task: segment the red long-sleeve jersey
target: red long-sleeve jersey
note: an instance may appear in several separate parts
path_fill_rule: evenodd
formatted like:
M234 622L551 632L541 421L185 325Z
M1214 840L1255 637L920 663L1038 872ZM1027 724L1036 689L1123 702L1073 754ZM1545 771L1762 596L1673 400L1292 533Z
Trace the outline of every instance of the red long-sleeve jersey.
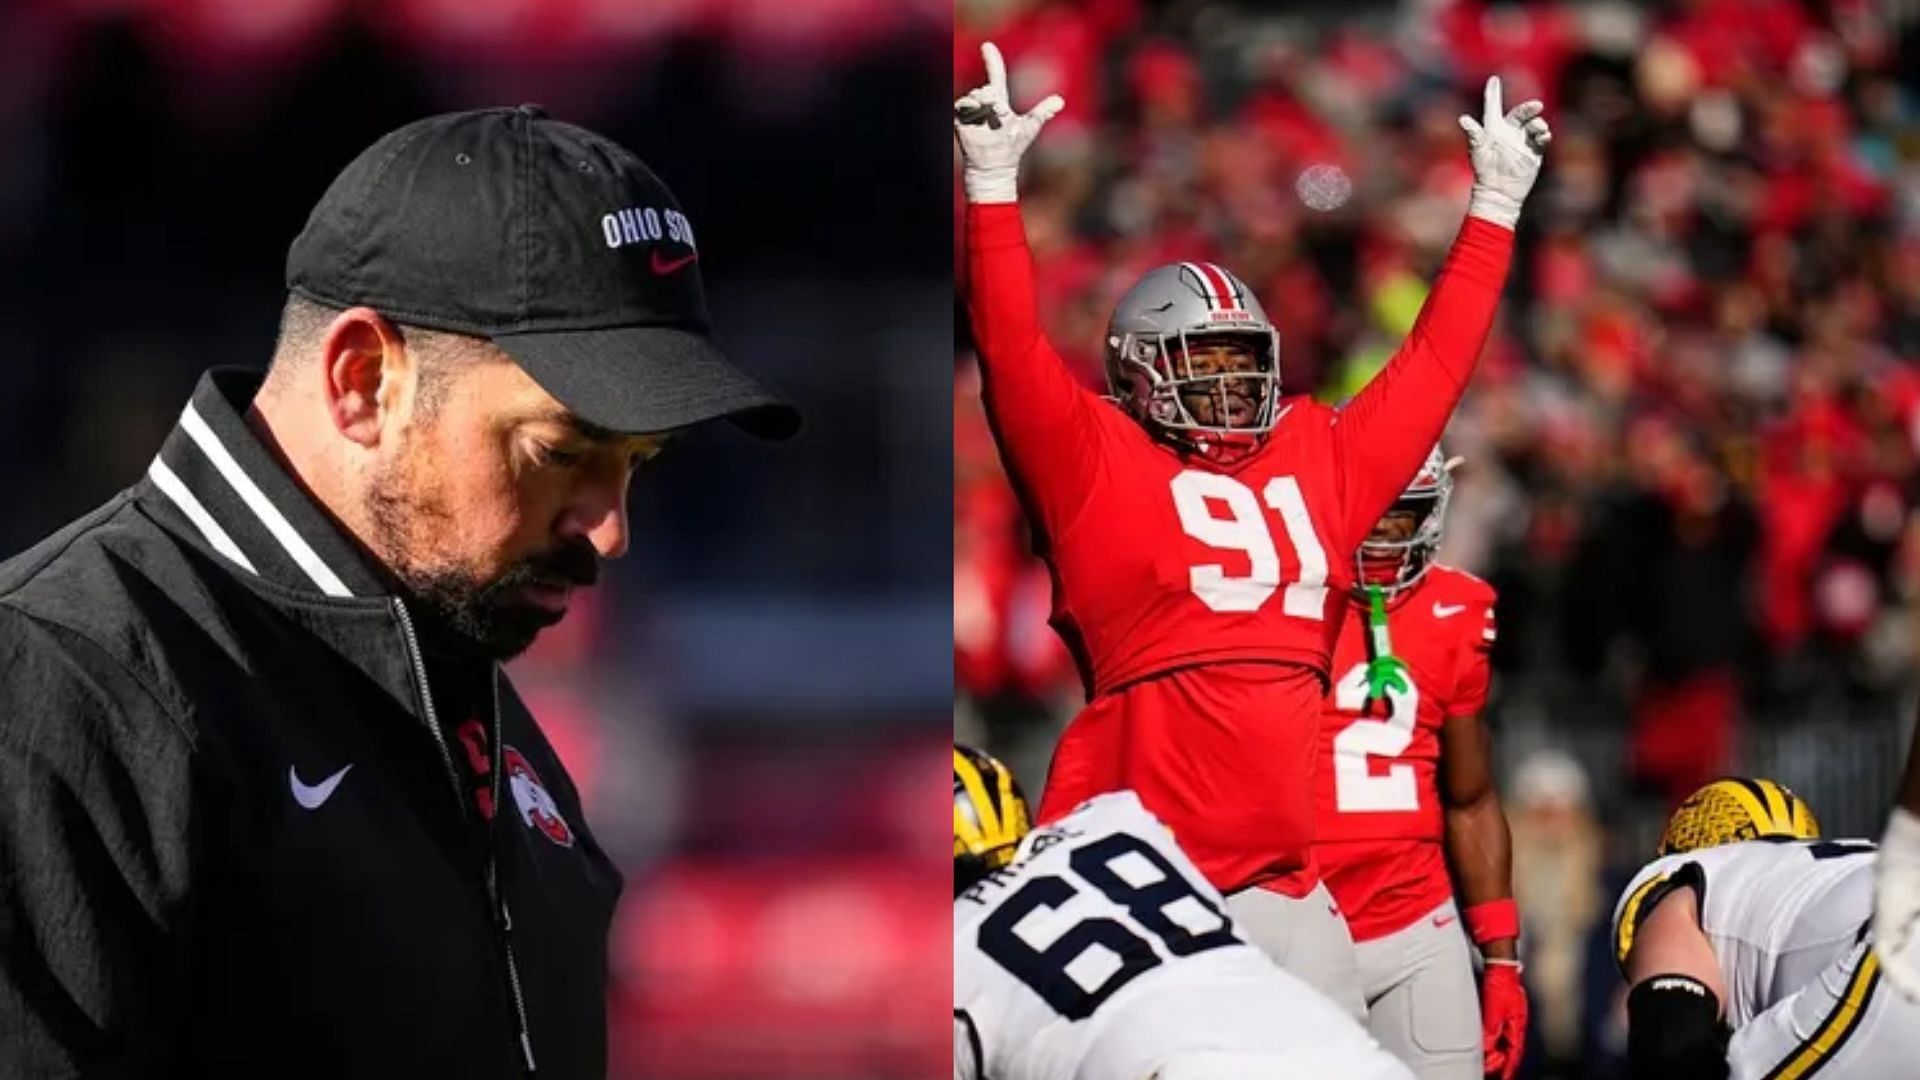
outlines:
M1474 219L1467 220L1410 335L1385 369L1339 412L1300 396L1282 401L1274 428L1259 450L1228 466L1175 448L1075 380L1039 328L1032 263L1017 205L968 207L969 307L982 365L984 398L1001 456L1035 526L1055 581L1053 624L1074 653L1091 703L1058 748L1040 811L1046 820L1103 791L1131 788L1170 826L1216 886L1227 891L1279 877L1312 887L1312 748L1321 697L1358 543L1418 469L1464 389L1491 325L1511 257L1512 232ZM1290 665L1251 680L1243 670L1207 686L1211 666Z

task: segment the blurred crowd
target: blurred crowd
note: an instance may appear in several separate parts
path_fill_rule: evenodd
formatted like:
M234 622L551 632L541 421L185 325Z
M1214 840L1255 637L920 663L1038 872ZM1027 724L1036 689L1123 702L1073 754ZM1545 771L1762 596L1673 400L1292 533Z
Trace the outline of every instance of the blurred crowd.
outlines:
M948 701L946 551L945 431L948 275L945 119L947 3L879 0L0 0L0 485L11 509L0 521L0 558L10 556L140 477L205 366L261 366L272 351L286 247L336 172L382 133L431 112L532 101L627 144L666 179L700 229L704 271L719 334L737 360L799 400L810 427L796 443L770 450L726 429L700 432L635 483L633 548L511 672L580 788L595 835L628 875L613 951L612 1076L719 1080L919 1077L945 1067L944 988L922 978L944 910L935 826ZM866 190L807 162L830 158L890 183Z
M1538 1012L1563 1075L1605 1075L1610 964L1589 955L1634 834L1695 784L1733 768L1770 769L1834 802L1839 826L1875 830L1890 787L1880 763L1898 743L1920 642L1920 11L1866 0L1671 0L1665 3L1445 0L1320 5L1199 0L961 0L954 90L979 82L978 44L991 38L1006 53L1016 103L1058 91L1068 106L1037 143L1021 195L1051 340L1092 385L1101 385L1102 333L1114 300L1150 266L1209 258L1247 279L1280 329L1285 386L1335 401L1378 371L1409 328L1463 213L1471 176L1456 116L1477 109L1483 79L1500 74L1509 104L1542 98L1557 136L1523 222L1507 302L1445 447L1464 458L1442 558L1488 578L1501 593L1494 720L1516 829L1522 905L1534 924L1530 978L1553 986ZM987 434L962 319L955 394L955 657L960 731L1000 748L1037 785L1058 727L1081 700L1077 675L1045 623L1050 594Z

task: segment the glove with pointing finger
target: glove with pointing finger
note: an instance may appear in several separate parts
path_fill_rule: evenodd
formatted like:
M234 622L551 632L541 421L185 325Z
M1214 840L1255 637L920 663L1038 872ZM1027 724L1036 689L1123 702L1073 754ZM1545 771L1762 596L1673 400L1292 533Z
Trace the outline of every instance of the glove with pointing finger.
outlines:
M1047 97L1024 114L1014 112L1009 102L1005 61L996 46L988 42L981 47L987 73L987 84L969 92L955 103L955 128L964 161L963 182L970 203L1009 203L1017 200L1017 178L1020 159L1037 136L1041 127L1064 107L1064 100L1058 94Z
M1494 75L1485 83L1482 119L1478 121L1464 114L1458 119L1468 138L1471 162L1475 178L1469 198L1468 214L1510 230L1515 227L1524 201L1538 177L1544 150L1553 138L1548 123L1541 114L1545 108L1539 100L1528 101L1503 112L1501 79Z

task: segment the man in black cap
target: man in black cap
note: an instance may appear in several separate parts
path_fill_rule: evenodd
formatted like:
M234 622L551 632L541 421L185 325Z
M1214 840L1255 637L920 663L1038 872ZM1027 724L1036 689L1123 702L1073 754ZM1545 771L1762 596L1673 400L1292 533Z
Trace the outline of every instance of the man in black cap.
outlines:
M721 416L764 438L792 435L798 414L726 361L710 337L693 227L664 185L627 150L527 107L436 116L390 133L348 166L324 196L289 253L282 334L269 372L209 371L141 482L0 568L0 1076L603 1076L607 934L621 878L591 834L565 770L497 666L526 647L629 541L624 503L632 471L681 429Z

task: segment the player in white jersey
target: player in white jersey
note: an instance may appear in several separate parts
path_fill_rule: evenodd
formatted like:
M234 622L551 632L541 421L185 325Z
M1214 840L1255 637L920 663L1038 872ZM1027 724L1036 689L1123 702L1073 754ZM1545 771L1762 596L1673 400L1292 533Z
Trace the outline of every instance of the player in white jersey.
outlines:
M1876 951L1888 981L1909 999L1920 1000L1920 951L1913 946L1920 937L1920 736L1911 740L1905 773L1876 858L1876 884L1873 932Z
M1920 1007L1880 988L1880 964L1868 936L1873 904L1874 844L1866 840L1823 840L1809 807L1783 786L1768 780L1722 779L1691 795L1671 817L1657 858L1630 882L1614 912L1615 951L1629 983L1629 1050L1634 1077L1793 1080L1817 1075L1824 1080L1915 1075L1920 1068Z
M1280 968L1238 934L1219 895L1131 791L1100 795L1044 828L1029 831L1030 812L1005 766L977 750L955 746L955 1080L1236 1080L1337 1077L1347 1080L1413 1080L1413 1075L1338 1006Z

